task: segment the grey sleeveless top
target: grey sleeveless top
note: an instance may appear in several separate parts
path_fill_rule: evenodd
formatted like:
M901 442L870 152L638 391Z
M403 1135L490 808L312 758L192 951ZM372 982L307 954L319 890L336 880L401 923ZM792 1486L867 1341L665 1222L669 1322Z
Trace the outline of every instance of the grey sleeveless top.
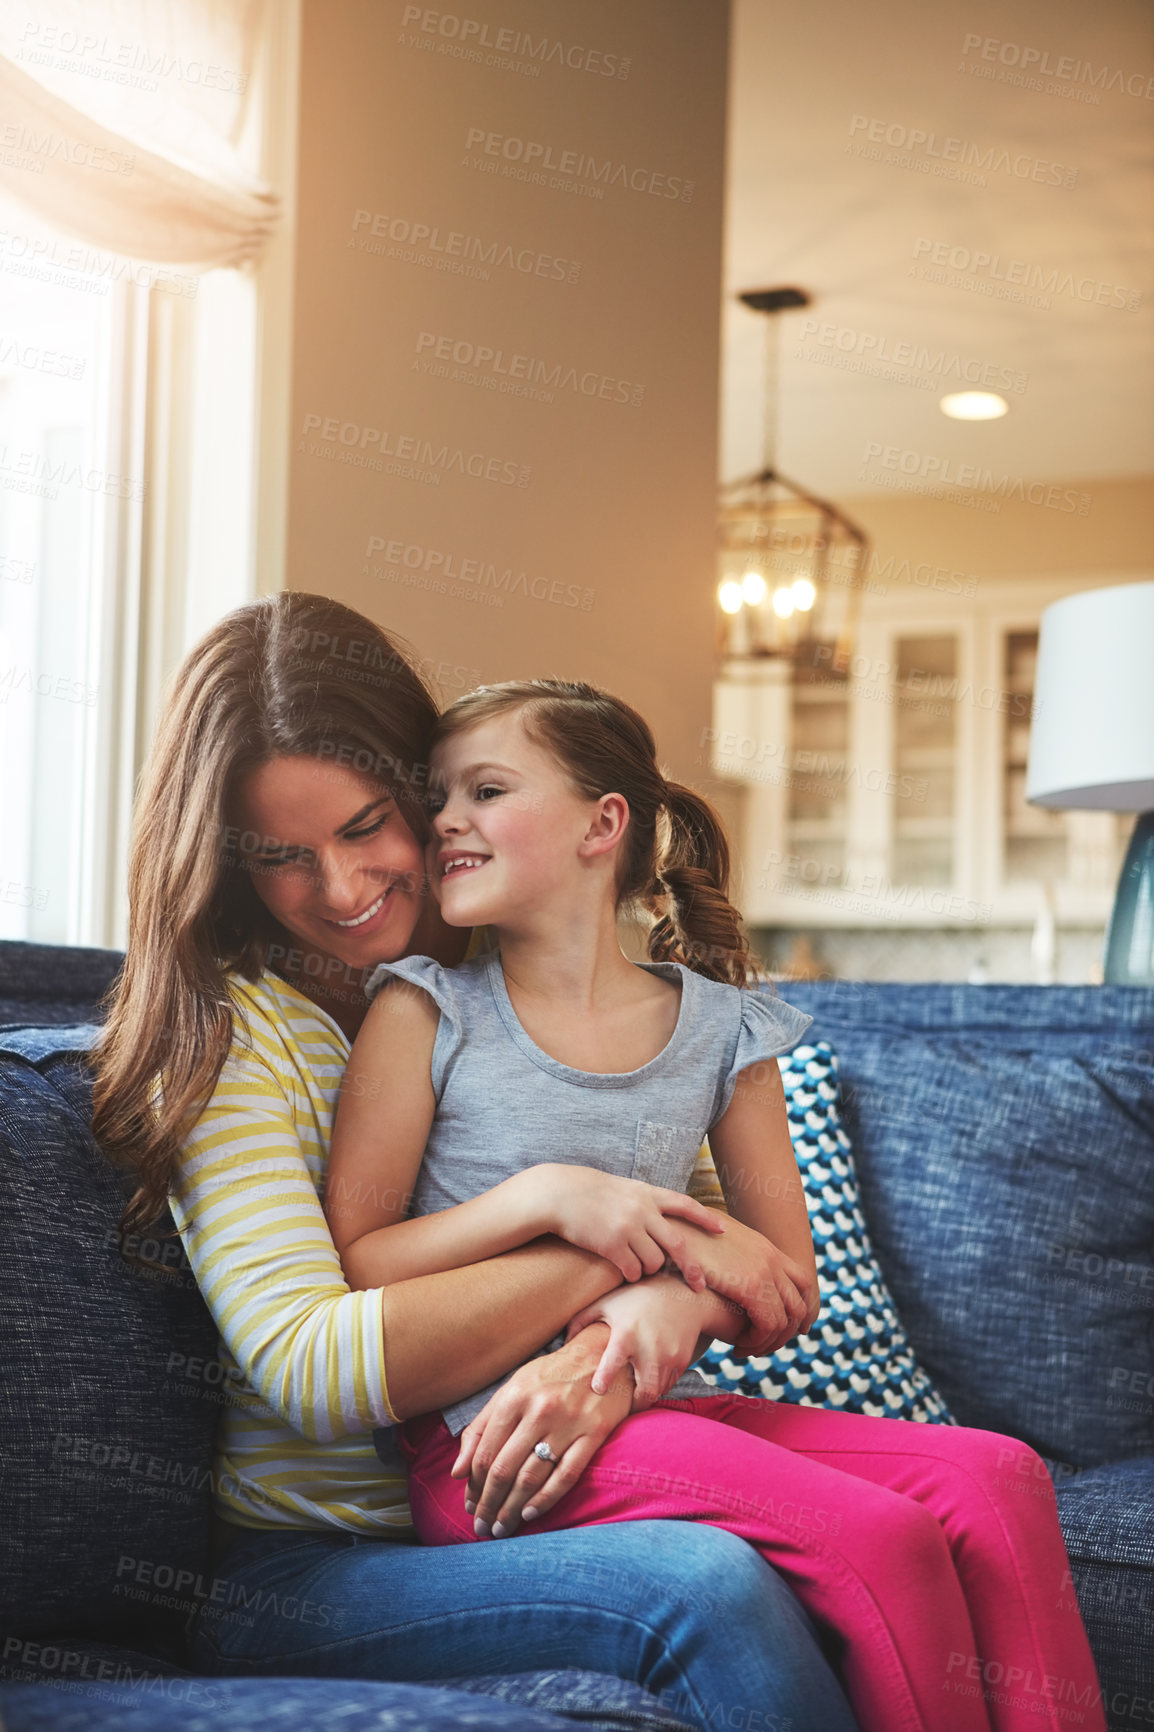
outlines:
M638 965L682 985L680 1008L672 1038L652 1060L634 1071L603 1074L572 1069L548 1055L530 1039L513 1010L497 951L448 970L429 957L415 956L377 966L366 987L370 997L392 976L424 989L441 1010L430 1069L437 1110L410 1206L414 1216L440 1211L479 1195L524 1168L547 1161L585 1166L681 1191L687 1190L702 1139L729 1106L739 1072L792 1047L813 1019L778 999L707 979L676 962ZM456 1436L505 1380L500 1381L443 1411L450 1430ZM669 1393L674 1396L713 1394L713 1387L689 1370ZM540 1351L550 1352L564 1340L560 1336Z

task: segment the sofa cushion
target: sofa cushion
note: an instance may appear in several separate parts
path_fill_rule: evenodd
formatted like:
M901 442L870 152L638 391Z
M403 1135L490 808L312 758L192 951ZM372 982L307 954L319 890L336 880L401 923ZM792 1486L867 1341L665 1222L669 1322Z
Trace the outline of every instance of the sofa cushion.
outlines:
M572 1669L536 1673L498 1674L440 1680L446 1687L491 1697L506 1703L558 1715L566 1722L578 1722L598 1732L688 1732L679 1714L639 1684L612 1676Z
M1111 1464L1055 1479L1059 1512L1070 1562L1071 1581L1063 1589L1076 1595L1096 1659L1109 1726L1131 1732L1134 1727L1154 1723L1154 1456Z
M32 1021L38 1026L91 1022L98 1017L99 1001L119 971L124 958L122 951L43 944L11 940L0 942L0 1027Z
M384 1732L552 1732L563 1732L578 1722L593 1732L688 1732L687 1728L638 1686L581 1673L559 1673L541 1683L534 1674L527 1691L517 1693L522 1679L476 1680L475 1687L401 1684L380 1681L315 1679L224 1679L185 1676L138 1683L80 1685L79 1695L61 1688L0 1685L0 1704L5 1732ZM511 1686L509 1691L489 1692L490 1681Z
M95 1147L88 1130L91 1086L82 1056L97 1030L0 1031L0 1312L0 1433L4 1458L0 1489L0 1624L7 1639L27 1639L61 1630L176 1653L187 1612L157 1592L143 1598L125 1592L125 1554L165 1572L199 1571L205 1564L211 1502L212 1439L218 1410L173 1369L215 1357L217 1333L176 1240L172 1277L137 1273L120 1255L117 1220L128 1186Z
M817 1327L768 1357L733 1359L729 1348L716 1342L696 1365L710 1383L734 1392L882 1417L951 1423L946 1404L916 1359L876 1259L862 1212L852 1149L840 1120L837 1058L827 1041L800 1046L777 1060L782 1075L790 1129L813 1234L823 1311Z
M689 1732L684 1723L639 1685L599 1674L571 1671L436 1681L427 1685L325 1678L215 1678L149 1666L117 1649L79 1649L65 1642L43 1649L54 1684L0 1683L0 1712L5 1732L189 1732L383 1732L453 1732L474 1727L477 1732L561 1732L577 1723L595 1732Z
M790 982L789 999L816 1017L808 1038L829 1038L841 1056L845 1115L861 1177L864 1212L892 1293L918 1354L960 1423L1016 1435L1050 1460L1084 1467L1151 1452L1151 1416L1126 1390L1154 1388L1154 991L1136 988L956 988Z

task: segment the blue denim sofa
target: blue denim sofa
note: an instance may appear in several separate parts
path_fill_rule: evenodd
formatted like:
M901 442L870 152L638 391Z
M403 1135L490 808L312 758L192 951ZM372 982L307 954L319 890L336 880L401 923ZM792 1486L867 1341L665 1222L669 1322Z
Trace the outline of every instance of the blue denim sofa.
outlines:
M1094 1651L1111 1732L1154 1726L1154 989L908 985L832 982L788 984L781 995L816 1018L805 1039L826 1038L838 1055L843 1120L852 1140L870 1237L915 1349L959 1423L1019 1437L1041 1455L1055 1488L1072 1577L1060 1590L1076 1595ZM996 1690L999 1666L982 1656L985 1681ZM1036 1490L1026 1477L1017 1488L1024 1497Z
M960 1422L1021 1437L1041 1455L1056 1488L1071 1570L1058 1592L1076 1595L1095 1650L1111 1732L1154 1727L1154 992L1141 989L902 986L825 982L788 985L782 995L816 1018L809 1037L829 1039L839 1057L844 1119L854 1145L870 1233L915 1348ZM9 1732L65 1732L106 1722L67 1718L68 1693L48 1689L42 1643L30 1657L21 1630L56 1631L56 1681L66 1684L104 1659L219 1692L222 1680L193 1679L183 1664L182 1619L158 1594L113 1599L136 1581L125 1555L202 1575L208 1505L207 1460L215 1411L186 1378L165 1371L214 1354L212 1330L186 1270L174 1289L144 1293L105 1248L115 1216L113 1179L78 1127L87 1094L82 1064L95 1002L120 961L116 954L0 944L0 1026L0 1065L0 1161L31 1132L59 1191L51 1206L24 1204L26 1314L37 1318L41 1337L21 1348L28 1377L9 1403L39 1402L46 1429L25 1484L0 1481L0 1517L13 1554L23 1535L62 1560L58 1581L13 1576L2 1596L11 1629L0 1656L0 1709ZM506 1729L561 1724L553 1709L601 1726L642 1725L637 1701L598 1695L613 1681L558 1675L487 1683L508 1698L491 1706ZM267 1718L269 1682L230 1686L203 1724L244 1731ZM125 1348L93 1377L87 1353L69 1357L71 1319L96 1313ZM427 1694L395 1706L429 1728L466 1723ZM64 1291L37 1273L67 1231L73 1284ZM377 1724L359 1693L402 1686L349 1686L341 1727ZM976 1656L988 1686L998 1688L997 1657ZM132 1437L118 1438L117 1417L135 1399ZM12 1183L1 1175L0 1210L12 1221ZM183 1727L170 1703L156 1726Z
M90 1080L82 1059L95 1031L96 1002L120 966L118 953L0 942L0 1732L382 1732L564 1732L576 1722L596 1732L689 1732L680 1718L637 1684L574 1670L454 1679L449 1687L327 1678L230 1678L200 1675L190 1666L186 1627L202 1605L220 1603L227 1582L213 1571L211 1543L212 1441L222 1401L216 1331L177 1241L156 1240L147 1253L171 1263L171 1277L141 1276L121 1258L117 1225L125 1189L89 1136ZM324 1622L326 1607L306 1604L281 1614Z

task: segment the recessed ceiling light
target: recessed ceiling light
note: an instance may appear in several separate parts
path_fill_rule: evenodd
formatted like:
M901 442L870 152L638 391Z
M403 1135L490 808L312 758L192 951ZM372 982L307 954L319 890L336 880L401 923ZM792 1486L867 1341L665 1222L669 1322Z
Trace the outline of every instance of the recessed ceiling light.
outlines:
M750 570L745 573L741 583L741 591L743 600L750 605L758 605L765 600L767 592L767 585L763 576L756 570Z
M721 583L718 590L718 601L723 611L728 614L735 614L739 612L743 604L742 585L736 581L731 580Z
M943 413L951 418L974 421L1000 418L1008 412L1009 405L1006 399L994 393L981 391L968 391L946 395L940 399L940 407Z

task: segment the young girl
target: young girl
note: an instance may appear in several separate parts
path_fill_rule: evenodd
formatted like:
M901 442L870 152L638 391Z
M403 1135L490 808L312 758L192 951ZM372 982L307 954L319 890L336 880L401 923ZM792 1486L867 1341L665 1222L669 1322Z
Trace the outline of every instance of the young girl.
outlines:
M597 1252L619 1267L626 1284L569 1325L608 1322L610 1340L589 1392L588 1423L551 1430L547 1403L521 1412L515 1399L489 1391L404 1427L414 1524L427 1544L505 1537L520 1520L539 1530L662 1516L713 1523L746 1539L783 1574L827 1636L864 1732L980 1732L1105 1726L1090 1646L1064 1586L1069 1571L1053 1498L1022 1495L1024 1445L991 1433L870 1418L719 1393L684 1367L696 1356L700 1309L689 1342L649 1344L633 1331L629 1283L673 1261L699 1290L708 1273L685 1255L676 1220L701 1139L707 1132L731 1215L776 1244L780 1326L769 1352L817 1319L815 1260L774 1057L793 1044L811 1019L748 986L756 971L727 892L728 852L717 816L701 797L661 777L651 730L632 708L588 686L535 680L476 690L443 716L433 763L436 814L429 869L448 924L492 927L501 948L450 971L425 956L379 965L376 997L351 1053L332 1145L325 1208L349 1283L358 1285L358 1245L387 1246L396 1281L482 1259L550 1233ZM617 913L628 905L653 914L648 964L628 962L617 941ZM582 1183L589 1166L620 1176L620 1208L611 1220L588 1206ZM745 1325L720 1298L715 1327L728 1340Z

